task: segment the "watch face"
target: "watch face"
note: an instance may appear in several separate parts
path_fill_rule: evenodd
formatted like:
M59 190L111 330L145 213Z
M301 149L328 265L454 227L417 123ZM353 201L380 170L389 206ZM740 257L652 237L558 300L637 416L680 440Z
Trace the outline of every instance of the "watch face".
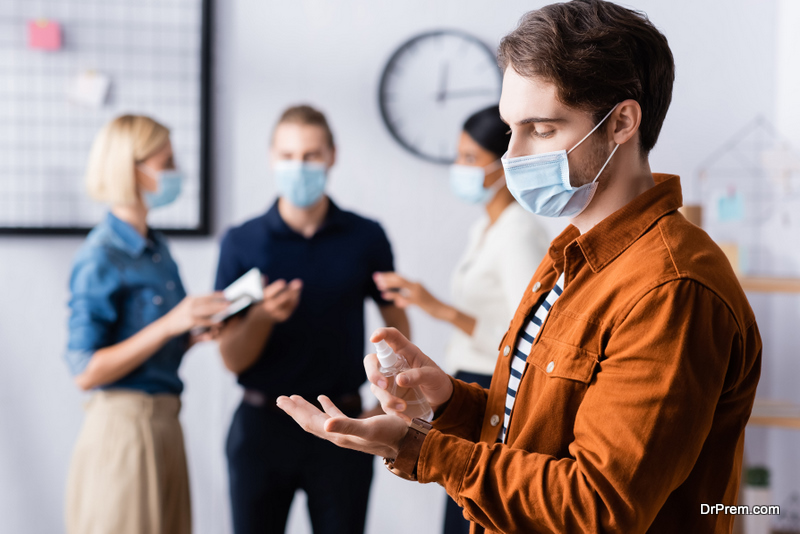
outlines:
M451 164L456 158L458 138L466 119L475 112L498 103L501 89L501 73L498 67L495 54L479 39L463 32L451 30L441 30L418 35L405 43L392 55L382 74L379 91L379 103L383 119L393 137L406 149L425 160L445 164Z

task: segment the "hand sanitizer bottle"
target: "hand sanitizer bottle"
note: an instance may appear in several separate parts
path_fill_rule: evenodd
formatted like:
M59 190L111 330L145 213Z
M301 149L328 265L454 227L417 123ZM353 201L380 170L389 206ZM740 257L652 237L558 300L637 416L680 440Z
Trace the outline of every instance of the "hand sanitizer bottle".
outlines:
M378 358L381 366L380 371L383 376L387 378L388 385L387 390L393 395L404 400L407 406L402 413L410 419L419 418L430 422L433 417L433 410L421 392L418 387L401 387L396 384L396 375L411 368L403 356L395 353L385 341L382 340L375 344Z

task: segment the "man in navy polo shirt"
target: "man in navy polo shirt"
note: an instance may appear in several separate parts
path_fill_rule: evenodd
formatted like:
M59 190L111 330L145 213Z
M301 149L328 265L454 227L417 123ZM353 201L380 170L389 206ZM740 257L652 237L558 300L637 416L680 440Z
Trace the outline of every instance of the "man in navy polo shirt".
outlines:
M382 298L372 279L373 272L394 270L391 247L380 224L340 209L324 193L328 171L335 161L334 138L323 114L307 105L287 108L274 130L270 154L279 197L267 213L228 231L222 241L215 288L222 289L253 267L258 267L267 278L263 303L228 321L220 336L220 350L226 367L236 374L246 393L232 420L227 445L234 530L236 534L284 532L289 509L296 490L303 489L308 497L308 506L314 533L363 533L372 471L372 456L340 448L305 432L274 404L277 396L298 393L311 400L325 393L353 417L362 413L358 389L366 379L363 368L364 342L364 300L368 295L377 303L386 324L409 334L406 313Z

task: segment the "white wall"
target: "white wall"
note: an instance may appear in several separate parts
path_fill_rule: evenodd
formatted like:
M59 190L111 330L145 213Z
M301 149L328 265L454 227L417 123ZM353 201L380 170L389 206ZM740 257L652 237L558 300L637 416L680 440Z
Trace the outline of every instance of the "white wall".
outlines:
M455 1L306 0L293 2L238 0L217 2L216 161L218 231L262 212L275 192L269 180L265 146L270 128L283 106L307 100L327 111L339 143L339 162L332 175L331 195L342 205L381 220L392 240L399 271L424 281L438 296L447 297L449 274L465 243L465 228L478 212L459 203L448 193L444 169L410 157L392 140L380 120L376 94L380 71L394 48L416 32L441 27L460 28L480 36L493 46L513 27L521 14L544 3L516 0L503 2ZM18 238L0 237L0 352L0 514L3 532L47 533L60 532L63 486L71 448L81 421L81 397L70 382L60 356L65 343L66 285L70 261L81 240L73 238ZM691 178L700 160L757 113L774 118L776 86L775 37L779 0L675 1L635 1L668 36L678 66L672 107L652 159L652 168ZM197 533L206 534L230 531L223 445L229 419L239 393L232 377L223 370L213 347L193 348L181 371L187 383L183 417L189 454ZM370 533L406 532L439 532L444 493L436 486L421 487L395 479L378 466L368 521ZM173 248L189 291L200 292L211 288L217 253L217 239L173 239ZM441 355L449 329L412 312L415 339L430 355ZM767 443L796 443L795 435L761 433L752 456L765 456ZM777 498L796 488L800 467L776 475ZM768 345L786 347L792 343L782 332L762 326ZM296 507L289 530L294 533L309 532L303 512ZM761 296L753 301L759 317L768 315L771 301ZM788 445L770 454L789 455ZM785 321L797 320L796 305ZM370 327L378 324L370 311Z
M800 401L796 379L800 376L800 360L797 355L800 339L797 333L797 326L800 319L800 294L789 295L759 296L761 308L754 308L762 313L759 324L764 338L764 361L758 395L773 398ZM775 126L780 135L791 144L796 154L800 154L800 39L800 3L793 0L777 0L778 15L774 41L776 49L775 64ZM800 493L800 454L800 433L792 430L774 429L766 430L760 429L752 433L752 444L765 443L765 448L749 447L754 457L765 455L758 459L769 465L773 478L773 486L777 504L785 504L790 493ZM770 242L770 249L781 262L791 264L794 277L800 275L800 239L796 234L797 229L784 226L767 238ZM777 270L787 265L778 265Z

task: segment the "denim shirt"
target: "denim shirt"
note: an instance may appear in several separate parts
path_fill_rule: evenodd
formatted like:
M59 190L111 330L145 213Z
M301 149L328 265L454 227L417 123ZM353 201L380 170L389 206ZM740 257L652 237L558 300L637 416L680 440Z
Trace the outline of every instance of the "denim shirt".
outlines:
M177 267L170 254L163 236L158 232L150 231L148 238L142 237L132 226L109 213L106 218L91 231L75 257L70 280L71 297L70 301L69 336L66 359L71 372L76 376L85 369L96 350L122 342L167 313L186 296ZM184 386L177 372L183 356L188 346L188 334L173 338L129 374L112 383L105 385L99 389L127 388L154 394L161 393L180 394Z

